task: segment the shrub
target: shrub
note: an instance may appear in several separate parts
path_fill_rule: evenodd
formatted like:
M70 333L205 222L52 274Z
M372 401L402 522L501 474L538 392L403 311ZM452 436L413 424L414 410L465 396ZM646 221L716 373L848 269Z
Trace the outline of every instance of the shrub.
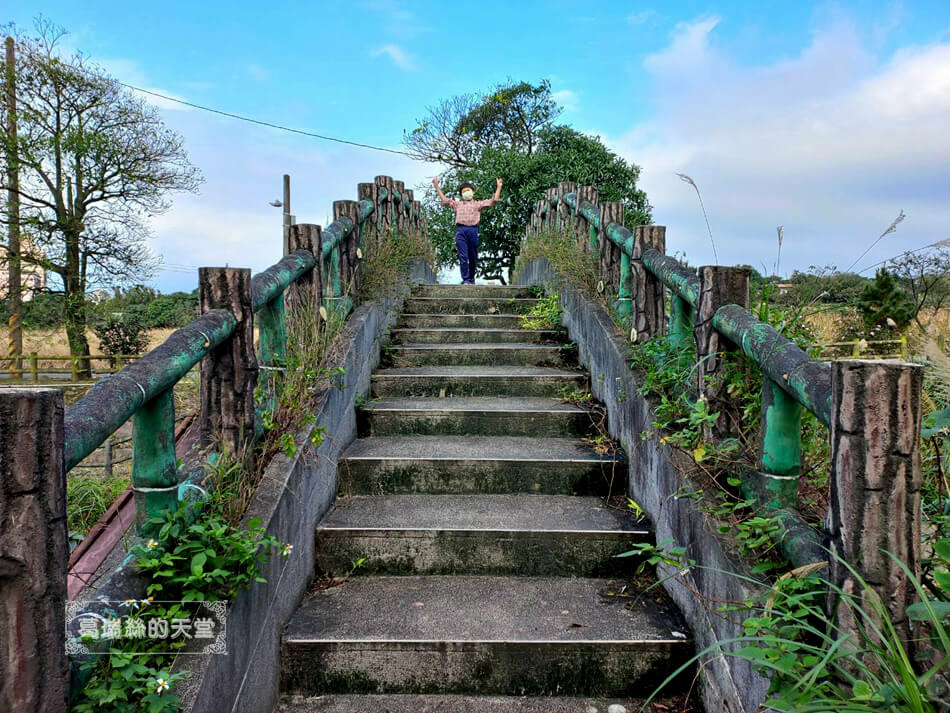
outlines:
M135 315L126 314L121 317L110 317L93 328L100 341L101 349L109 356L141 354L148 347L148 337L143 322Z

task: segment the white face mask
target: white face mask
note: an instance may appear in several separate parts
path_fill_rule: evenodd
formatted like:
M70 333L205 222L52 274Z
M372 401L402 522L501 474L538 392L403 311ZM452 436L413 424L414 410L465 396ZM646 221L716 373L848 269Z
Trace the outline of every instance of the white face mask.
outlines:
M472 200L474 195L474 191L470 189L466 189L461 192L461 196L463 200L467 201Z

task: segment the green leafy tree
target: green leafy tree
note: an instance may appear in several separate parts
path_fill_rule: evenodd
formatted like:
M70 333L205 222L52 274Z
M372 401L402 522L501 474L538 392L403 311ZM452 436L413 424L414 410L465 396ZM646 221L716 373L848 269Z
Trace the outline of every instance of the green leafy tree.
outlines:
M164 125L156 108L104 75L102 70L77 53L64 62L56 47L63 32L46 22L37 22L37 37L17 36L17 96L19 139L11 144L5 131L0 138L2 156L15 156L20 170L19 188L21 231L46 253L43 259L22 258L60 276L65 298L65 324L71 355L88 355L86 293L97 285L127 284L149 276L159 263L146 244L149 217L167 210L169 191L195 191L200 181L199 172L189 163L180 137ZM89 377L88 359L80 362L79 377ZM7 107L0 107L0 117L5 125ZM0 188L6 190L4 170Z
M597 187L601 202L620 201L625 205L625 223L629 226L649 223L651 219L645 193L637 187L639 167L628 163L607 149L598 138L585 135L567 126L551 126L539 131L530 153L519 148L483 148L475 165L449 168L440 179L448 193L465 180L475 184L477 195L487 197L493 190L496 178L503 178L502 201L482 213L479 229L480 238L478 277L506 281L519 250L523 231L535 203L543 197L548 189L564 180ZM456 264L454 215L443 207L433 189L426 187L423 200L440 264Z
M905 291L900 288L894 276L882 267L877 272L874 280L864 288L857 300L858 310L866 327L870 329L880 328L903 329L909 325L916 313L915 306Z

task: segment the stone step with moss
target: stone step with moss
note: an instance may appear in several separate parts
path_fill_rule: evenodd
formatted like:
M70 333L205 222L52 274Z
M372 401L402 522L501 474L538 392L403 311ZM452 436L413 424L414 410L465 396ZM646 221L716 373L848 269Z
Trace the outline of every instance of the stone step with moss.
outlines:
M551 343L557 341L561 335L558 331L497 328L469 328L397 328L392 331L392 338L396 343L413 344L501 343L525 343L536 344Z
M315 696L284 696L274 713L522 713L612 713L620 707L627 713L639 711L646 702L645 698L621 698L546 696L484 696L431 694L427 695L399 694L371 695L336 694ZM678 702L662 697L656 701L670 710Z
M434 366L378 369L371 377L371 396L376 397L399 396L540 396L552 397L560 395L565 388L571 391L586 391L588 380L587 374L578 370L558 369L546 367L472 365Z
M435 365L445 366L458 365L535 366L559 368L576 364L576 351L569 345L546 345L522 343L501 343L491 344L478 343L474 344L406 344L389 346L386 351L385 359L393 367L405 367Z
M522 317L517 314L439 314L435 313L419 314L404 312L399 317L397 321L397 328L437 329L448 328L491 329L505 329L514 330L522 328Z
M338 585L309 593L285 628L282 649L282 691L288 694L346 693L436 693L623 696L651 690L692 655L692 643L670 604L640 595L651 582L565 577L452 576L352 577Z
M631 574L641 558L616 556L629 551L633 544L652 540L652 531L644 522L638 522L630 511L606 505L602 498L563 495L508 494L446 495L414 494L406 495L340 497L317 527L316 570L332 576L343 576L351 571L354 562L362 562L357 574L509 574L519 576L605 576Z
M540 301L534 298L476 297L410 297L405 300L404 311L415 314L517 314L526 313Z
M376 399L362 404L357 410L357 426L360 437L404 435L481 435L563 437L589 434L593 419L587 410L553 397L517 397L485 396L481 397L420 398L394 397Z
M479 297L529 299L538 297L536 288L517 286L485 285L461 285L425 284L413 286L411 293L412 297L446 298Z
M356 439L344 452L338 467L339 490L345 494L423 493L444 494L485 493L533 493L590 495L607 493L611 484L626 482L627 465L622 456L602 455L578 439L562 438L466 435L462 436L394 436Z

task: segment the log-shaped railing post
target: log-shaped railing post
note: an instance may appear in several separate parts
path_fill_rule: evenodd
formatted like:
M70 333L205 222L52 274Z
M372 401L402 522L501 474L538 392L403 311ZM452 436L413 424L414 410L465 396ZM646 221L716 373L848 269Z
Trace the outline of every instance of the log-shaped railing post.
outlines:
M66 575L69 556L66 513L66 481L64 465L64 411L62 391L54 389L7 389L0 391L0 628L5 642L0 647L0 710L21 713L66 713L69 677L64 637L65 627Z
M153 535L160 528L147 520L161 517L167 511L178 507L178 471L175 447L175 413L173 388L168 388L141 406L133 417L133 449L132 488L135 497L137 532L143 536Z
M405 189L404 192L405 224L405 233L411 233L413 229L413 217L412 213L414 201L414 193L412 189Z
M378 186L374 183L359 183L357 192L358 202L367 201L371 202L374 207L373 213L362 223L360 234L360 247L365 256L368 250L376 251L379 241L380 219L380 207L378 197Z
M558 210L559 190L557 187L553 187L548 190L545 200L547 201L546 218L544 228L545 232L552 232L558 230L557 216Z
M376 176L374 181L377 187L377 207L376 211L378 215L377 221L380 231L390 232L394 223L395 216L394 211L395 203L393 193L393 179L389 176Z
M317 311L322 304L323 286L321 251L322 247L322 235L321 226L312 224L294 224L289 239L291 253L301 248L310 252L316 257L316 263L313 269L301 277L289 287L286 294L285 309L291 319L295 319L298 309L302 309L306 313Z
M577 186L572 182L560 182L557 187L557 193L558 201L556 215L556 229L568 232L571 230L571 212L570 207L563 199L567 193L575 192Z
M749 307L749 272L744 268L721 266L703 266L698 269L699 283L699 292L693 328L697 356L696 385L697 393L706 400L710 414L718 411L719 415L714 425L703 425L705 440L718 440L739 436L739 417L726 390L725 375L725 365L726 352L736 351L736 345L732 344L713 327L713 318L718 308L726 304L736 304L745 309Z
M760 504L767 508L785 508L792 509L797 506L798 490L802 456L801 423L802 406L766 375L763 381L759 443L758 472L758 482L755 488Z
M916 600L916 591L900 562L916 577L920 577L921 541L921 455L920 451L921 397L924 367L896 360L844 360L831 362L832 401L830 430L832 467L829 510L826 523L832 555L830 580L864 605L868 597L842 561L850 564L879 597L899 635L908 646L912 639L905 608ZM857 627L852 610L832 601L843 633L853 633Z
M340 290L338 294L349 296L349 300L344 300L346 314L354 302L358 293L357 287L359 259L357 253L360 242L360 210L358 201L342 200L333 202L333 213L334 219L347 218L352 221L352 232L343 239L339 245L340 285Z
M587 240L588 250L595 253L599 253L599 228L592 222L587 220ZM599 191L593 187L587 187L587 194L586 199L592 204L599 207ZM598 208L598 217L602 217L602 210Z
M397 199L394 205L394 224L396 232L400 233L404 233L406 228L405 223L405 186L403 181L393 180L393 186Z
M575 203L576 209L573 216L573 225L575 240L580 248L587 252L591 251L592 245L596 247L596 232L591 237L591 228L593 227L581 212L581 206L583 201L588 201L593 204L597 204L598 190L590 186L578 185L575 191Z
M258 382L258 360L254 348L254 315L252 303L251 270L242 268L228 268L208 267L199 269L199 301L202 314L219 309L226 310L235 316L237 322L231 337L209 352L201 361L201 402L199 416L200 437L203 444L219 444L221 448L235 454L241 454L254 437L255 429L254 393ZM302 235L309 235L315 226L295 225L290 236L291 244Z
M623 295L624 272L623 267L623 251L609 236L609 232L623 225L624 215L624 208L622 202L608 202L600 205L600 230L597 237L599 256L599 269L600 277L603 281L605 294L618 294L618 302L614 305L618 314L624 319L623 314L629 314L630 298L628 281L627 290Z
M664 287L661 281L644 267L642 259L644 252L649 249L656 249L661 255L666 253L665 227L657 225L635 226L633 246L629 267L631 278L632 316L633 326L636 331L636 343L642 343L657 335L663 334L665 323L665 298Z

